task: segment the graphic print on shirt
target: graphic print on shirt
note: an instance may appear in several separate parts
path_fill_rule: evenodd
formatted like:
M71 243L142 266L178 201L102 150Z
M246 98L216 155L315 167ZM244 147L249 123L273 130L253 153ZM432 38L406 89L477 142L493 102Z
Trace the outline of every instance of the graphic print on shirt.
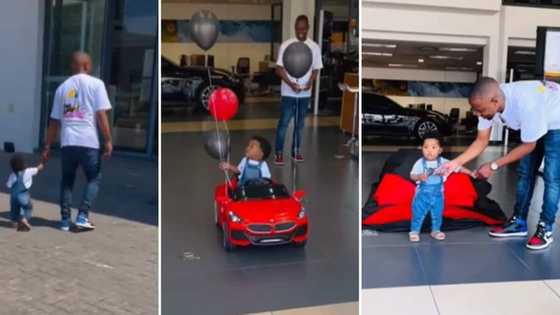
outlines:
M81 108L78 99L78 93L76 89L72 88L65 94L64 100L64 119L69 120L85 120L85 112Z

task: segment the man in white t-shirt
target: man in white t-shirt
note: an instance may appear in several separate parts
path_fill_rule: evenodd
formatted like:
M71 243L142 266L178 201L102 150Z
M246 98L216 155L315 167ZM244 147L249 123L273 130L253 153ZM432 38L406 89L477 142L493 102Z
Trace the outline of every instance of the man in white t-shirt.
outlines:
M308 109L313 83L317 78L319 70L323 67L320 48L316 43L307 37L309 26L308 18L304 15L301 15L296 18L295 27L296 38L292 38L283 42L279 49L278 55L276 73L281 79L281 109L282 113L277 126L275 150L275 165L284 165L283 154L283 150L286 131L291 119L294 118L294 132L291 155L293 160L297 162L303 162L303 156L300 151L302 130L304 126L305 117ZM283 57L285 49L291 44L297 41L303 42L310 48L312 53L312 64L310 68L304 76L298 79L291 76L285 69L283 63Z
M542 210L535 234L527 241L528 249L544 249L553 241L552 230L560 199L560 85L554 82L542 81L521 81L508 84L500 84L492 78L482 78L474 86L469 101L475 114L479 116L478 134L476 139L465 152L449 163L441 167L445 174L450 172L479 156L487 147L490 137L493 121L500 121L510 128L520 131L522 143L504 156L496 160L482 165L477 171L478 177L487 178L504 166L519 160L516 199L513 216L504 226L492 230L488 233L494 237L526 236L528 232L527 225L527 217L539 167L544 157L544 193Z
M61 195L60 205L61 209L61 221L60 228L65 231L69 231L71 220L72 192L76 174L77 168L81 167L87 179L87 183L75 223L78 228L89 230L96 228L89 219L89 211L98 192L101 175L101 160L100 143L98 134L100 130L104 141L104 147L103 158L109 158L112 153L112 144L111 135L107 113L111 108L104 82L99 79L89 75L92 65L90 56L82 52L75 52L72 57L72 68L74 75L69 78L58 87L55 93L46 142L43 152L43 160L48 160L51 145L55 140L60 129L61 133L60 139L62 172Z

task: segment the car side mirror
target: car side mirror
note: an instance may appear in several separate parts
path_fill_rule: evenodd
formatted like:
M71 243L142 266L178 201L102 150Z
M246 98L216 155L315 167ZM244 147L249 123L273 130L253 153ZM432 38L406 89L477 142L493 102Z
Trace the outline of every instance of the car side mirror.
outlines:
M305 192L302 190L298 190L293 193L293 196L296 200L301 201L305 195Z

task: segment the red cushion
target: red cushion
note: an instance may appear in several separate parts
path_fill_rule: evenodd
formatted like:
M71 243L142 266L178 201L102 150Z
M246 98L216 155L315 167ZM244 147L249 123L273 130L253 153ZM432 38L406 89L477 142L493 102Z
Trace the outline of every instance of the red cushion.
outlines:
M457 173L449 176L445 183L444 196L445 203L445 207L453 205L455 206L472 207L477 199L478 195L470 178L468 175L464 174Z
M376 202L379 206L392 205L404 205L410 208L415 191L415 185L411 182L398 175L392 174L385 174L383 177L373 197Z

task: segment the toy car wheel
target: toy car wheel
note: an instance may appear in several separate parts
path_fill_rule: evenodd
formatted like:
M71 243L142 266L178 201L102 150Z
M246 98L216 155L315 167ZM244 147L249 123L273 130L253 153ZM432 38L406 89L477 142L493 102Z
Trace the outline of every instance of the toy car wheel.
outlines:
M307 240L306 240L302 242L295 242L293 243L294 247L301 248L305 247L307 242Z
M234 249L234 245L232 244L231 243L229 239L229 232L228 228L227 223L224 223L223 230L223 246L226 251L231 251Z

